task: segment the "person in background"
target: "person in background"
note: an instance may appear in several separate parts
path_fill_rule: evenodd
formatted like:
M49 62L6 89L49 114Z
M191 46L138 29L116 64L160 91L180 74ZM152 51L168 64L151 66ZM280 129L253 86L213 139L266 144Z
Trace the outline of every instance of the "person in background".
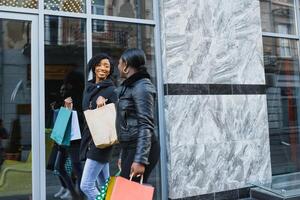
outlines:
M56 159L55 168L58 172L59 179L61 183L61 187L59 191L54 195L55 198L68 199L72 198L77 200L79 199L83 199L84 195L78 186L79 194L77 193L76 188L76 183L73 182L72 178L72 174L76 174L77 185L79 186L81 181L82 173L82 167L81 162L79 158L80 151L80 147L81 139L72 141L69 147L61 146L57 144L54 145L53 150L57 152L56 155ZM82 116L81 107L81 100L77 98L80 93L80 88L74 86L77 86L69 82L65 82L60 89L60 94L63 101L62 103L58 103L58 107L63 106L72 110L76 110L78 114L79 121L83 121L79 117ZM59 109L54 110L54 106L51 107L57 115ZM70 173L66 170L66 166L70 168L72 172ZM66 164L68 157L70 158L71 162Z
M82 134L83 126L83 120L82 103L82 99L84 87L84 77L82 73L75 70L73 70L65 76L64 81L64 82L67 86L66 90L65 91L61 91L62 96L64 100L64 106L73 110L77 111L78 119L80 127L80 131ZM75 187L78 191L80 195L75 199L83 199L85 194L81 191L80 186L83 171L83 167L80 158L80 151L81 139L77 139L79 140L73 140L71 141L71 145L67 148L67 152L71 160L72 166L72 173L77 178L73 179L76 180Z
M99 188L104 185L106 180L110 175L109 170L109 162L111 158L113 148L112 146L102 149L96 147L94 143L89 129L86 122L85 123L83 133L83 137L81 143L81 159L86 161L84 167L80 188L85 194L88 198L88 200L95 200L97 195L100 193L96 185L96 180L98 183ZM86 88L83 95L83 110L94 109L105 105L111 103L116 103L117 99L117 96L115 92L116 87L115 87L111 77L114 69L111 58L107 54L101 53L91 58L88 64L89 69L92 70L93 75L93 79L86 83Z
M125 79L118 89L118 93L119 101L117 107L117 127L118 138L121 148L121 153L119 163L121 170L121 176L128 179L132 176L134 181L138 181L142 175L145 183L148 179L151 172L159 160L160 154L160 147L154 131L154 108L156 93L154 86L151 82L150 77L145 66L146 60L144 52L139 49L129 49L124 52L119 60L118 69L119 69L120 77Z

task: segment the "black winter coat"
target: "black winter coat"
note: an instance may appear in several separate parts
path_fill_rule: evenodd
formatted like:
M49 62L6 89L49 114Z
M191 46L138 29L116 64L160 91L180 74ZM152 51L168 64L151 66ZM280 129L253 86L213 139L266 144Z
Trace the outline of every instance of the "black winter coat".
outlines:
M134 162L149 164L148 160L152 141L153 143L156 139L154 132L154 101L156 94L155 89L152 83L151 83L149 74L144 70L136 73L124 81L121 86L118 90L118 94L119 98L117 110L118 111L117 115L118 139L122 147L136 148Z
M103 81L96 84L94 80L88 82L85 90L83 96L83 104L82 106L84 111L88 109L96 109L97 105L96 106L96 101L99 96L103 96L104 98L109 100L105 104L113 103L117 103L117 95L115 90L116 88L113 83L111 79L107 79ZM111 158L113 146L102 149L96 147L92 139L91 134L85 119L84 121L83 135L82 137L80 151L80 159L83 160L89 159L104 163L109 162L110 158Z

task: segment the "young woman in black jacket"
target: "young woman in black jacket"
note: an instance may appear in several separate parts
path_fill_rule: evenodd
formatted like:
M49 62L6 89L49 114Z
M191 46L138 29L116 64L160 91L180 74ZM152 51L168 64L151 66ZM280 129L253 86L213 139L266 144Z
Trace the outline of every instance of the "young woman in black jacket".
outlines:
M128 179L130 176L137 177L143 176L145 183L159 159L160 151L160 147L154 132L154 108L156 92L154 87L150 80L150 76L147 72L145 65L145 55L143 51L139 49L129 49L124 52L119 60L118 68L120 73L121 78L125 78L125 79L118 91L119 100L117 108L118 114L117 125L118 123L118 137L121 147L121 154L119 163L121 167L121 176ZM132 180L138 181L139 177Z
M86 160L81 181L80 189L85 193L89 200L95 200L99 192L96 186L96 180L101 187L105 182L105 181L109 176L109 161L111 157L112 151L112 147L109 147L102 149L97 148L94 143L92 139L91 134L86 122L85 122L81 144L81 154L80 156L82 160ZM94 109L100 106L111 103L116 103L117 99L117 96L115 92L115 87L111 79L111 75L113 72L113 67L111 59L107 54L98 54L91 59L88 64L89 68L93 73L93 79L87 82L85 90L83 96L83 110Z

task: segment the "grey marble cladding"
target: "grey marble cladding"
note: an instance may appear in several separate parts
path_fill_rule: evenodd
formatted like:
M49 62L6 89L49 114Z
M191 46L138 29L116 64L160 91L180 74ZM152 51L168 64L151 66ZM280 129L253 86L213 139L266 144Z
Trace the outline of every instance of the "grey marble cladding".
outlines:
M187 1L179 0L164 0L162 3L161 15L163 56L165 66L164 73L165 83L176 83L243 84L265 84L263 62L261 24L260 21L259 0L191 0Z
M172 199L194 196L246 187L253 183L259 183L268 182L271 178L270 150L269 145L266 97L265 95L240 95L236 96L228 95L201 95L197 96L166 96L166 105L167 127L169 133L168 138L169 142L168 151L169 187L169 197Z
M262 139L265 141L268 137L268 123L266 95L240 95L236 96L228 95L219 95L179 96L175 95L173 96L166 96L166 104L167 128L169 132L170 144L178 146L182 145L193 144L217 143L231 141L238 141L258 139Z

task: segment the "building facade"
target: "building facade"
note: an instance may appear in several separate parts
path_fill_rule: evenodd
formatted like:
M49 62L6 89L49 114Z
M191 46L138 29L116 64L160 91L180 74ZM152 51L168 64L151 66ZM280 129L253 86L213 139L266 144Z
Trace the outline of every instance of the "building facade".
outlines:
M0 100L1 138L0 145L2 160L0 175L0 199L28 199L29 195L33 200L54 199L53 195L60 187L61 183L51 168L50 160L53 146L50 135L53 124L53 108L59 108L62 100L62 92L67 89L76 93L74 97L79 112L85 81L89 80L90 74L86 66L89 59L98 53L103 52L110 54L116 63L123 51L129 48L141 48L146 52L148 70L157 89L156 116L156 132L162 149L159 164L152 173L149 182L156 188L154 199L240 199L268 191L269 195L284 199L300 196L299 177L299 99L300 76L299 72L300 4L299 0L160 0L95 0L91 1L79 0L1 0L0 5ZM110 166L111 174L118 173L116 164L120 148L116 146ZM118 74L116 69L114 73L115 83L119 84ZM8 137L2 136L4 132L8 132ZM260 199L271 199L271 197L264 197Z

